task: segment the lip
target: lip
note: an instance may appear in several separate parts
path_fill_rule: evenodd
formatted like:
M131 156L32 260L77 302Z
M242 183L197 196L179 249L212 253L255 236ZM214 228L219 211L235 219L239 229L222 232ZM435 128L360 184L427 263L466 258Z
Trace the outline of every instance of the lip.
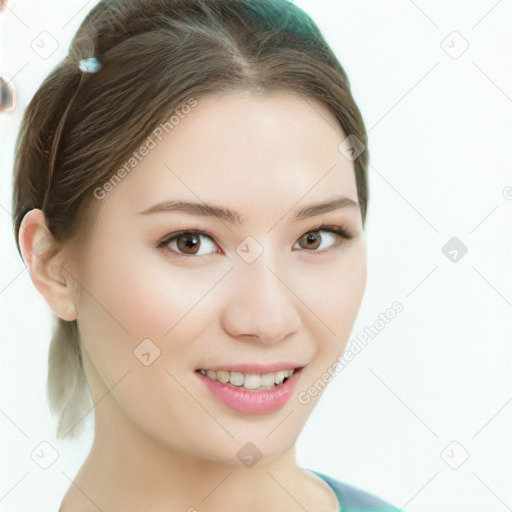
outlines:
M242 387L238 387L215 381L203 375L198 371L194 372L202 381L213 396L232 409L239 412L247 414L263 414L276 411L284 407L287 402L291 397L301 375L301 371L297 370L291 377L287 378L284 383L270 390L247 390ZM255 365L249 365L250 367L255 368Z
M300 370L304 365L287 361L268 364L232 364L208 366L197 368L197 370L202 369L216 371L229 371L245 373L255 373L262 374L280 371L281 370Z

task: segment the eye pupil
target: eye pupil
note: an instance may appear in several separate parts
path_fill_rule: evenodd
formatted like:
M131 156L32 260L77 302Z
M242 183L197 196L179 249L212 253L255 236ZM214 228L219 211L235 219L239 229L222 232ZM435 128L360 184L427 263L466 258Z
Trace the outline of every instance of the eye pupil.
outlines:
M310 243L314 244L314 243L319 241L320 239L321 238L317 235L310 233L309 233L305 235L306 240L308 244Z
M177 244L180 250L189 249L193 248L194 245L198 246L198 241L199 237L196 235L184 235L178 238L178 242ZM181 243L184 239L185 243ZM190 241L193 240L192 242Z

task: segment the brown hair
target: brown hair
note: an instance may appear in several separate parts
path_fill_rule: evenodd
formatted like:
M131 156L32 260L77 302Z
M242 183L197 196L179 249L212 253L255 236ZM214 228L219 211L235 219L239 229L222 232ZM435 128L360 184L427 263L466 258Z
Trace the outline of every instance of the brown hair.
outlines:
M123 164L157 126L166 121L171 113L191 99L240 90L258 92L291 91L320 102L334 114L346 135L356 136L365 148L354 161L358 197L364 226L368 200L367 171L368 162L367 137L361 114L352 96L348 77L316 25L305 12L287 0L101 0L87 15L71 43L68 54L43 82L24 113L15 149L13 200L14 230L19 253L18 233L23 216L34 207L43 210L49 231L57 242L76 240L90 230L99 215L102 202L92 193ZM48 395L51 412L59 415L57 437L76 437L73 427L87 411L91 403L81 364L77 323L55 318L55 326L49 353ZM78 66L79 60L94 56L100 60L102 67L97 73L83 73Z

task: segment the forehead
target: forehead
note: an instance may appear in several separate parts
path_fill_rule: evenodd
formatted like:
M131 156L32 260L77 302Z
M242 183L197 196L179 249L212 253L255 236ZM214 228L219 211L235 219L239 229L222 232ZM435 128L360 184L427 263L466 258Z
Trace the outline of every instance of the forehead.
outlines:
M252 207L270 208L275 214L303 198L305 204L339 195L347 195L357 200L353 163L338 150L339 143L346 137L333 114L321 103L292 93L278 93L263 95L247 93L198 98L195 106L175 118L171 128L167 127L160 136L150 135L154 143L148 152L115 188L108 201L123 209L125 215L139 212L157 202L172 198L202 200L219 204L229 204L239 211Z

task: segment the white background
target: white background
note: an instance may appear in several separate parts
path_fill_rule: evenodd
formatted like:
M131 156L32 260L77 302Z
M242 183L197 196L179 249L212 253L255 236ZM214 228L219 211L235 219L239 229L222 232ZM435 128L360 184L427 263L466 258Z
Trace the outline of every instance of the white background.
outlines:
M370 199L366 230L369 278L365 297L353 333L353 339L398 300L405 306L331 382L297 443L298 463L367 490L408 511L504 512L512 509L512 457L511 314L512 154L511 1L428 1L296 0L316 21L347 72L368 130L370 159ZM79 443L56 441L45 397L47 356L51 329L49 307L35 289L16 250L11 219L11 180L14 143L22 112L43 79L65 55L72 36L95 1L12 1L7 12L0 13L1 75L14 81L18 98L16 111L0 115L0 239L0 315L1 327L0 390L0 512L56 511L64 494L88 452L93 435L85 435ZM29 455L44 440L57 448L60 457L45 471ZM44 60L30 46L45 30L59 43L56 51ZM441 249L454 236L469 249L456 263L450 260ZM451 468L468 456L458 469Z

